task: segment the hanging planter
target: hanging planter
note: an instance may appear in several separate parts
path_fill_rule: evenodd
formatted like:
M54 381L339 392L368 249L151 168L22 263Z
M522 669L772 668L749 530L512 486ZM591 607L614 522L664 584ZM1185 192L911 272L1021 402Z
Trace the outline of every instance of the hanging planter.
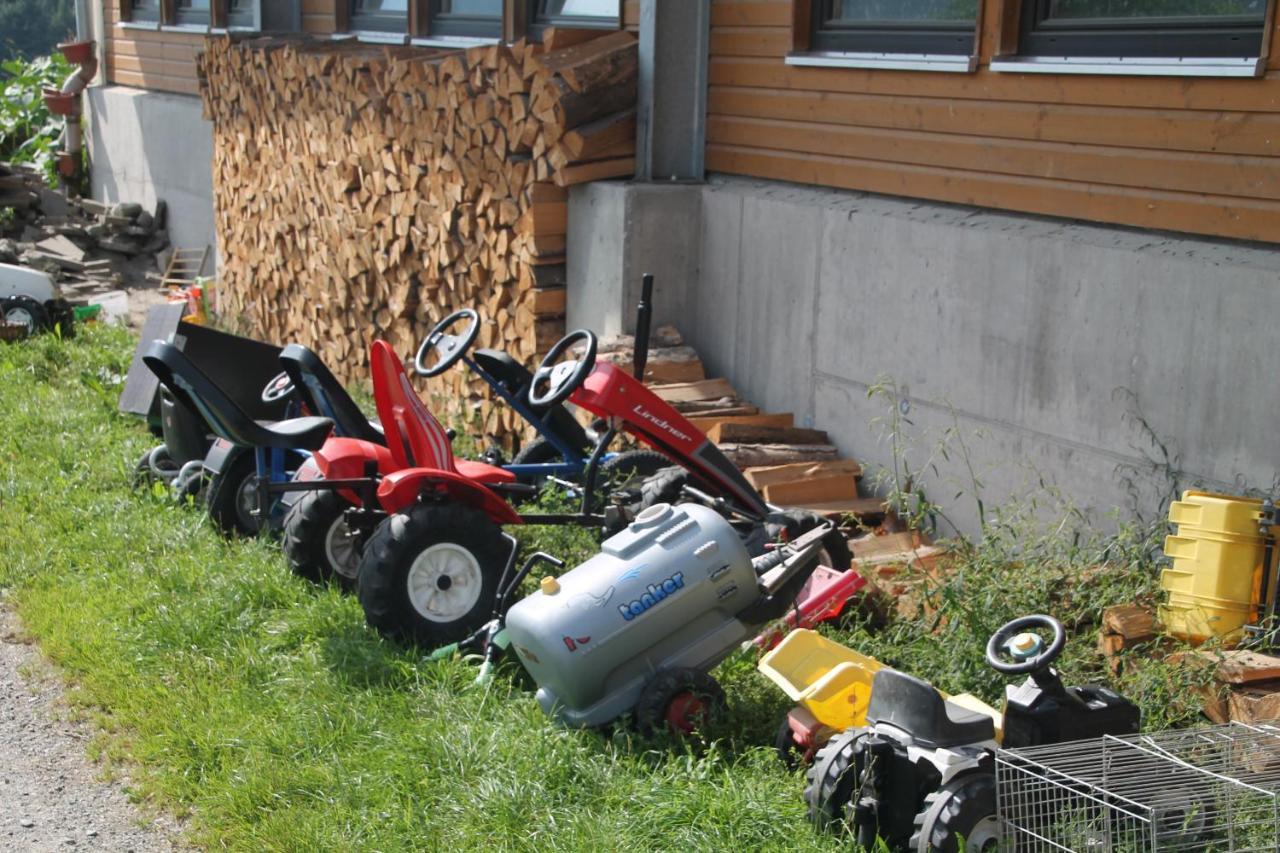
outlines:
M70 63L77 65L83 64L93 57L94 40L83 40L62 43L57 45L58 49Z
M43 99L50 112L57 115L70 116L75 114L78 106L78 94L65 94L56 89L44 88L42 92Z

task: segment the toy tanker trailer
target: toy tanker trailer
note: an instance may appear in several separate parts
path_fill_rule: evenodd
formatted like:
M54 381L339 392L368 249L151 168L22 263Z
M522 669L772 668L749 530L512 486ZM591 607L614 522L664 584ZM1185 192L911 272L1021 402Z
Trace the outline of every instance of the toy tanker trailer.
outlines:
M674 506L659 503L643 511L628 527L605 542L599 554L559 578L544 578L541 589L512 606L506 618L506 633L520 660L538 684L537 699L545 712L567 725L585 727L604 725L631 711L640 729L650 731L666 727L689 733L725 701L723 691L708 672L768 622L782 616L818 563L823 537L831 528L825 524L761 557L752 560L733 526L715 510L693 503Z

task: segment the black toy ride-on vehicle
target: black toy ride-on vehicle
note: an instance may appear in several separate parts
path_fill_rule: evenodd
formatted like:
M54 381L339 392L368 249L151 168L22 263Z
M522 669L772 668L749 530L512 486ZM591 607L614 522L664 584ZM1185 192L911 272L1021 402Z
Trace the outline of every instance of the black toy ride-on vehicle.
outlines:
M848 828L862 849L873 849L879 840L894 850L949 853L998 850L1001 834L996 812L994 752L998 745L1014 748L1137 732L1140 721L1139 708L1108 688L1065 686L1051 665L1065 648L1065 632L1061 623L1049 616L1035 615L1013 620L998 630L987 643L987 662L996 670L1007 675L1030 675L1022 685L1007 687L1004 711L963 707L947 699L925 681L892 669L881 669L874 677L866 727L848 729L830 740L818 753L808 773L805 796L811 821L821 829ZM1047 643L1039 632L1052 634Z

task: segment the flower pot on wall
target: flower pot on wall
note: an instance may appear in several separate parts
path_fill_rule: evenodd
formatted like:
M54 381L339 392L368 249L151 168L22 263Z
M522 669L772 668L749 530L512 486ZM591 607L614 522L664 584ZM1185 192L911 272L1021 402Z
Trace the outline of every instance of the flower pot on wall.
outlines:
M57 48L70 63L77 65L82 64L93 57L94 40L83 40L58 44Z
M64 94L58 90L50 88L44 88L42 92L44 102L51 113L59 115L68 116L76 114L78 107L78 95L72 94Z

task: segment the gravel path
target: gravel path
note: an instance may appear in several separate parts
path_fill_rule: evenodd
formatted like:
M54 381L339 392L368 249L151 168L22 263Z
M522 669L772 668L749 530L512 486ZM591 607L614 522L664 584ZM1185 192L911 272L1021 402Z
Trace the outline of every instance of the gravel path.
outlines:
M49 665L34 647L24 643L17 618L0 604L0 849L18 851L96 850L114 853L181 850L170 840L178 828L172 819L149 820L127 799L120 783L101 781L102 770L86 758L86 741L93 734L88 726L67 721L60 686Z

